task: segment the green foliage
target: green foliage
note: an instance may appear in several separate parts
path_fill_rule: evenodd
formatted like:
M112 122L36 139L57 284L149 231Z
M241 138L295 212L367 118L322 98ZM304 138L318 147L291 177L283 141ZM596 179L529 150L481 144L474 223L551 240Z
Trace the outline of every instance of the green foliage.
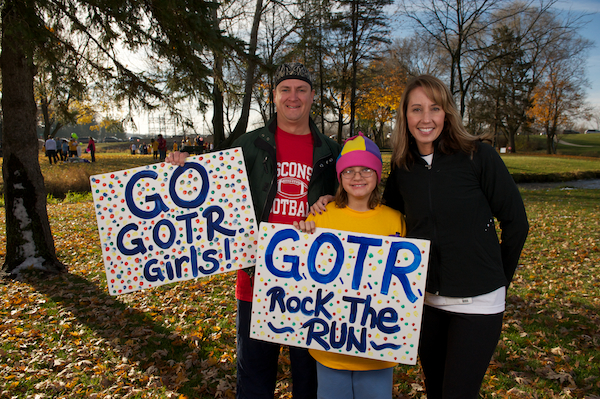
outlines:
M50 105L50 111L56 118L45 119L48 124L56 120L63 124L74 121L74 115L68 103L74 100L83 100L92 88L99 91L102 102L129 100L131 105L138 105L153 108L156 100L162 101L164 106L172 106L176 100L176 95L194 95L198 100L210 95L209 79L213 72L204 55L206 49L219 53L240 45L237 41L222 34L212 13L219 6L216 2L190 2L185 0L159 1L148 7L143 2L114 0L98 1L78 0L72 3L36 1L23 2L20 12L35 20L36 33L18 45L26 45L35 55L35 63L40 69L38 91L42 104ZM122 47L133 53L143 49L152 60L153 70L139 72L127 60L114 57L118 53L123 53Z

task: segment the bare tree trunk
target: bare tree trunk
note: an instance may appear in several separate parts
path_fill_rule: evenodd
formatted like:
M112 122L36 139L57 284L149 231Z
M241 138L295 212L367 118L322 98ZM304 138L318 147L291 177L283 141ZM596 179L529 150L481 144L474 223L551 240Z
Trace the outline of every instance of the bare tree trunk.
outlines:
M338 115L338 121L337 142L340 144L344 143L343 142L343 137L344 115L343 111L345 102L345 90L341 93L341 97Z
M49 104L45 96L41 99L40 104L41 112L43 117L44 123L44 140L46 140L50 137L51 133L50 131L52 126L51 127L52 124L50 120L49 111Z
M358 0L353 0L351 4L352 10L351 9L352 29L352 82L351 87L350 110L350 128L349 137L354 136L355 134L355 125L356 103L357 78L358 60L358 22L359 18L358 13Z
M2 271L16 277L26 268L33 268L50 273L58 273L66 271L66 266L57 260L46 208L46 192L38 158L38 146L36 128L36 109L33 86L35 70L32 57L33 49L25 50L29 43L24 43L19 31L27 31L29 21L35 20L31 17L35 11L22 0L9 0L4 3L2 11L2 51L0 59L3 87L2 105L4 118L3 131L3 173L6 216L6 256Z
M319 106L321 121L321 133L326 134L325 127L325 81L324 83L325 78L323 58L324 57L322 49L323 49L323 40L322 25L323 23L322 18L319 18L319 42L318 53L319 75L319 95L320 97Z
M556 146L555 142L556 132L556 125L552 125L550 128L550 126L546 129L547 133L546 141L547 147L547 154L555 154L556 152Z
M508 147L510 148L510 152L512 153L516 153L516 148L515 135L513 132L509 132L508 137Z
M217 79L215 79L215 83L213 87L213 116L212 118L214 146L215 148L219 148L221 144L225 141L225 137L223 109L223 95L221 89L221 85L217 83ZM215 70L216 75L223 72Z
M225 139L225 134L223 110L223 97L222 88L224 87L223 82L223 55L214 51L214 71L213 100L213 115L212 119L213 131L213 140L214 148L220 148L221 143L223 143ZM213 17L215 21L218 19L216 7L213 11Z
M258 32L262 14L263 0L257 0L251 34L247 58L247 66L244 90L244 95L241 114L234 130L224 143L223 147L229 147L235 139L239 137L246 132L248 124L252 96L252 92L255 80L255 73L257 65L256 51L258 38Z

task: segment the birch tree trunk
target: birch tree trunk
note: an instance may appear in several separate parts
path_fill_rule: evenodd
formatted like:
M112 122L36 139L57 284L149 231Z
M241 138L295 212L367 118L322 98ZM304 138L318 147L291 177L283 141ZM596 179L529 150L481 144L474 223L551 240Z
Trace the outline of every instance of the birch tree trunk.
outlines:
M66 271L66 267L57 259L46 208L46 192L38 158L38 143L36 129L36 109L33 86L35 69L32 56L33 50L18 32L27 31L29 22L35 21L34 9L28 1L18 0L5 1L2 11L2 52L0 56L0 65L2 76L2 106L4 119L2 135L3 139L3 172L6 216L6 256L2 271L16 278L24 269L33 268L50 273L58 273Z

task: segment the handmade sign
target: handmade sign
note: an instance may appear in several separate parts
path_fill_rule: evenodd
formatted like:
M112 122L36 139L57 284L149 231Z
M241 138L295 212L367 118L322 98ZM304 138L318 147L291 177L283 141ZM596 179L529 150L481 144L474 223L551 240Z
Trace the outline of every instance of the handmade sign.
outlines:
M159 286L165 284L254 266L256 259L256 230L255 215L241 148L227 150L188 158L183 167L160 163L118 172L92 176L90 178L109 291L111 296Z
M303 233L287 225L264 223L259 227L258 252L251 323L251 337L256 339L362 357L408 364L416 364L418 343L429 252L429 241L372 235L318 228L314 234Z

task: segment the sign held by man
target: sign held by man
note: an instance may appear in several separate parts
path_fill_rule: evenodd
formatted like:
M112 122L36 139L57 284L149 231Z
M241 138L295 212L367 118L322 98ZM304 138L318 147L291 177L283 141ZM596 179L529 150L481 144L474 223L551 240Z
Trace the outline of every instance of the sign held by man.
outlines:
M154 287L173 282L186 280L254 266L256 250L256 221L241 148L233 148L228 150L188 158L184 166L160 163L123 171L92 176L90 180L108 284L109 294L116 295Z

